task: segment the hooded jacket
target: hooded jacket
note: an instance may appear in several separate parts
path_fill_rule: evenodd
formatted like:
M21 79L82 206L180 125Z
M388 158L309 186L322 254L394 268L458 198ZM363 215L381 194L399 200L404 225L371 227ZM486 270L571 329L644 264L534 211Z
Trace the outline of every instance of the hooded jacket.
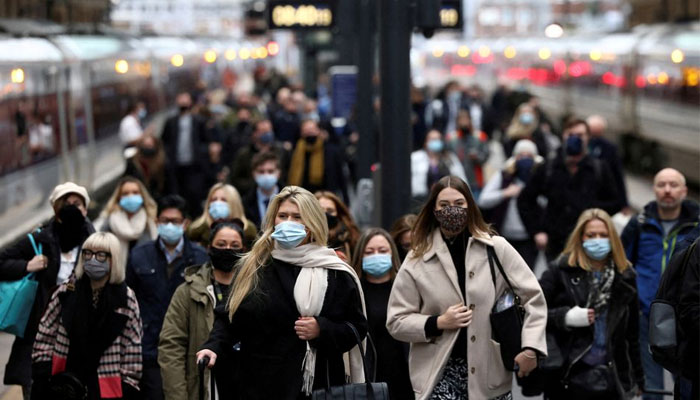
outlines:
M158 349L158 361L161 368L165 398L169 400L184 400L198 398L199 378L196 360L196 353L202 345L208 338L214 322L215 295L212 281L213 271L209 262L205 264L188 267L185 271L185 282L177 288L168 307L160 334L160 339ZM209 382L209 369L205 373L205 382Z

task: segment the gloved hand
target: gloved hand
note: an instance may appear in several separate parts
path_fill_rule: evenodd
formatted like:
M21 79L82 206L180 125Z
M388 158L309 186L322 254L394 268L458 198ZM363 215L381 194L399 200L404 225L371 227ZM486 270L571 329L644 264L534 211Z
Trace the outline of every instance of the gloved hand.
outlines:
M565 316L565 323L567 327L585 327L591 325L589 317L589 309L578 307L580 306L575 306L568 311Z

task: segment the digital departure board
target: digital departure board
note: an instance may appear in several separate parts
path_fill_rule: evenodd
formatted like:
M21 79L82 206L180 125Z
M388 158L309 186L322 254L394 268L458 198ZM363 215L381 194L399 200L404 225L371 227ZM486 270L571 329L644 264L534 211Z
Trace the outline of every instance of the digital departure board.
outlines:
M268 29L326 29L331 28L334 24L335 20L336 0L268 0Z

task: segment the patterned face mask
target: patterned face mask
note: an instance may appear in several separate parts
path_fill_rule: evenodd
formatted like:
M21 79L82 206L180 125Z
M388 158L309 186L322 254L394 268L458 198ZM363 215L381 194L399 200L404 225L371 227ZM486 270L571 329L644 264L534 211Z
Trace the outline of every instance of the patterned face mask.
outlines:
M444 232L448 234L457 234L463 231L467 224L467 208L455 206L449 206L433 212L436 218Z

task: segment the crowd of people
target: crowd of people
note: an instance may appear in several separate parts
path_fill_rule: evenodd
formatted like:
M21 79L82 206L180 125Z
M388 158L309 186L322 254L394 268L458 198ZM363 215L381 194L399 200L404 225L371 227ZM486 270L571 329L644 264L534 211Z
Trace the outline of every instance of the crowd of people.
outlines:
M512 399L513 370L524 394L554 399L627 399L641 394L645 400L661 398L645 389L664 389L663 370L649 353L649 310L666 266L699 236L700 206L687 198L686 180L676 169L662 169L653 179L654 200L635 216L627 202L624 176L616 146L604 138L605 120L599 116L563 119L560 133L532 96L499 87L489 103L479 87L450 82L431 101L415 87L412 93L414 151L411 156L412 213L395 221L390 231L357 223L350 206L356 167L357 136L351 120L343 130L331 125L324 99L313 99L281 80L260 81L253 93L232 94L218 89L175 96L176 112L167 119L159 136L140 128L143 105L135 102L120 127L126 156L126 171L93 223L87 216L91 199L87 190L71 181L57 186L48 199L56 214L46 224L0 252L0 281L15 281L31 273L39 285L24 335L15 339L3 382L22 386L25 399L52 399L67 387L83 390L88 399L195 399L212 374L220 399L308 399L315 391L368 379L387 383L391 399ZM522 312L518 351L509 358L494 337L492 314L514 305ZM698 353L690 351L684 364L697 367L675 375L678 398L698 398ZM699 295L681 300L681 323L687 332L699 332ZM496 172L485 168L495 142L502 144L507 159ZM534 271L539 252L544 252L549 266L539 279ZM698 287L697 257L685 280ZM629 221L621 232L612 219L615 214ZM366 376L361 348L366 350L371 376ZM200 376L197 363L210 367Z

